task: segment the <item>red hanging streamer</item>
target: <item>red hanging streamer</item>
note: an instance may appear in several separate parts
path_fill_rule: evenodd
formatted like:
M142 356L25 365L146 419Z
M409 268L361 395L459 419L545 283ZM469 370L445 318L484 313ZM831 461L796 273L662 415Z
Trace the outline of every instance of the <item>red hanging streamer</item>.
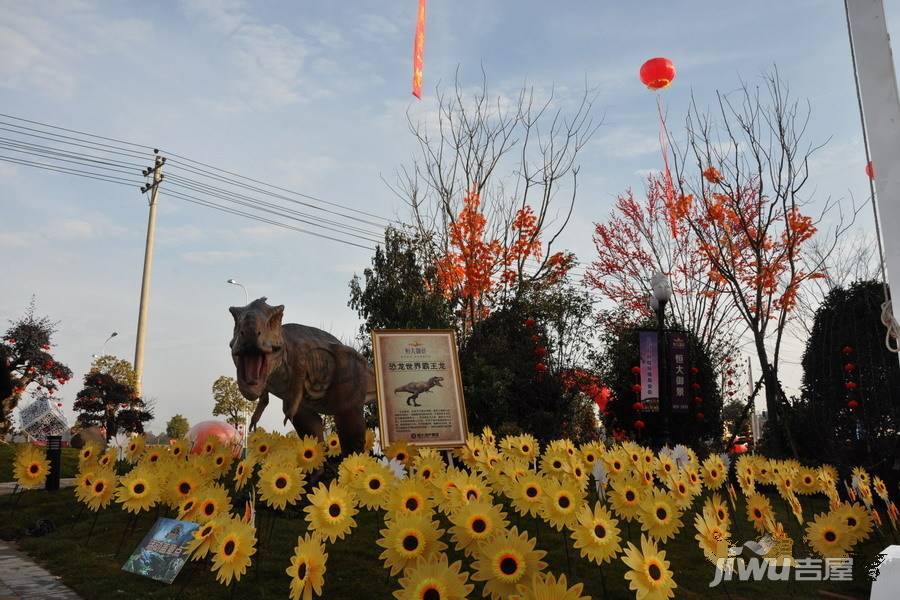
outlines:
M426 0L419 0L416 30L414 42L413 63L413 70L412 93L416 98L421 99L421 94L424 63L424 48Z

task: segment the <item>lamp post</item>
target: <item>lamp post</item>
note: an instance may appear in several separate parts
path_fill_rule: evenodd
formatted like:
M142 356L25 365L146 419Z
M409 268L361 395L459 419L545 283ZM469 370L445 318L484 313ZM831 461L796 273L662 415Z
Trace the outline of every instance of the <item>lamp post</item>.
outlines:
M665 342L665 307L672 296L672 287L666 275L658 271L652 277L650 282L652 293L650 300L650 306L656 312L658 332L658 356L660 380L658 392L660 410L662 418L663 432L663 442L667 447L670 443L670 432L671 398L668 397L667 390L666 350L667 346Z
M93 354L92 357L96 359L105 354L105 348L110 340L118 335L117 331L113 331L104 342L101 348L101 352L98 354Z
M245 286L234 279L231 278L227 280L227 283L238 286L243 290L245 297L245 304L249 304L249 296L247 290Z

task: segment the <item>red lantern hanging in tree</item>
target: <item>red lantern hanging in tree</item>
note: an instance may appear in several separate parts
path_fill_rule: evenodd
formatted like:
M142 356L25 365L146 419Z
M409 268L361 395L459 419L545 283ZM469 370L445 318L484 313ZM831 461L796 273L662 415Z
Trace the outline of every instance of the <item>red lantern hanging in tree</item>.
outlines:
M534 367L535 371L540 372L545 372L547 369L547 365L541 362L537 362Z
M676 70L671 60L663 57L658 57L647 60L641 67L639 73L640 79L644 85L653 90L658 90L670 86L676 75Z
M634 402L632 405L632 409L635 411L642 411L644 407L642 403L640 402Z
M842 352L846 355L853 354L854 350L852 346L847 345L843 347Z
M851 400L847 402L847 406L852 410L856 410L859 406L859 402L856 400Z
M642 430L645 426L645 424L643 420L638 419L634 421L633 425L634 429L638 430L638 431Z
M526 318L524 322L525 327L529 328L533 328L534 327L536 323L534 319L532 318Z
M642 388L640 384L636 383L631 386L631 388L632 392L636 393L640 393Z
M631 372L634 374L639 375L640 373L640 366L636 365L632 367L631 368Z
M843 368L846 373L851 373L855 370L856 366L855 363L849 362L844 364Z

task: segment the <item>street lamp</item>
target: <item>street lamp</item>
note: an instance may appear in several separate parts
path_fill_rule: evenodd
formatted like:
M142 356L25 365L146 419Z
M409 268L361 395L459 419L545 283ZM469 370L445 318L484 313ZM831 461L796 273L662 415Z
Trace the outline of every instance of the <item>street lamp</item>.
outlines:
M249 296L247 290L245 286L234 279L231 278L227 280L227 283L241 287L244 293L245 297L245 303L249 305Z
M98 354L93 354L92 357L96 359L105 354L105 348L110 340L118 335L117 331L113 331L104 342L101 348L101 352Z
M670 442L670 432L671 398L668 397L667 390L666 350L664 321L665 317L665 307L672 296L672 288L668 278L664 273L657 271L651 278L650 286L652 291L650 299L650 306L656 312L658 332L658 357L660 376L660 384L658 390L660 411L662 418L664 444L668 446Z

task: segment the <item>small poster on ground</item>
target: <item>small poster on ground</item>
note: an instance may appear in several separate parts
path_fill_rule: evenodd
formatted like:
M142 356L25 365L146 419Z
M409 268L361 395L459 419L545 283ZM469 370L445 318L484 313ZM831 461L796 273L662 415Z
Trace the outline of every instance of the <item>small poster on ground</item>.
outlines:
M193 532L199 527L198 523L165 518L159 518L123 566L123 570L171 584L188 559L187 546L193 537Z
M455 335L452 330L374 330L373 341L381 439L383 447L398 440L421 446L451 448L464 445L467 434L466 414L459 368Z

